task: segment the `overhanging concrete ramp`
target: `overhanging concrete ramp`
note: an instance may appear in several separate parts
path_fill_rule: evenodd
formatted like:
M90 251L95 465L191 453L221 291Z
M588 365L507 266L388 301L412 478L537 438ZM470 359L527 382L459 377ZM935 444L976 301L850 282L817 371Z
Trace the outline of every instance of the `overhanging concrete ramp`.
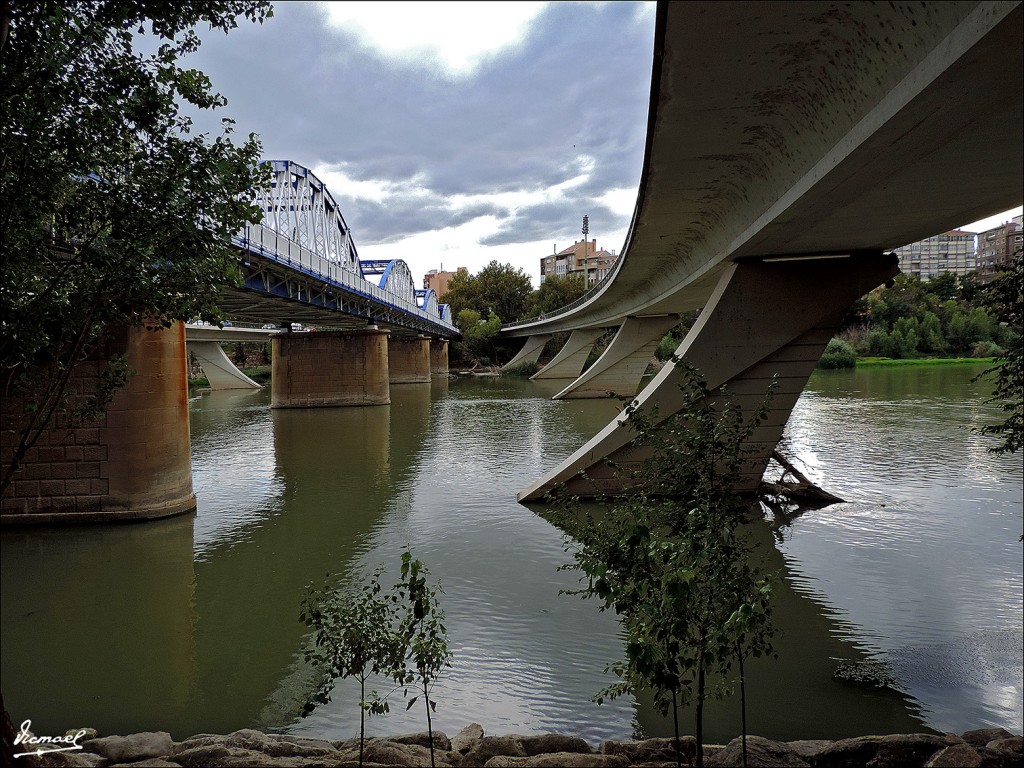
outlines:
M1020 204L1024 171L1022 34L1024 15L1020 2L855 2L743 3L662 2L658 4L646 154L632 223L612 278L566 310L502 329L502 336L520 336L618 324L627 316L681 313L703 306L728 263L757 257L891 249Z
M261 385L254 381L237 368L227 356L219 342L213 341L189 341L187 345L188 350L195 356L208 380L212 389L260 389Z
M598 338L604 333L604 329L578 329L573 331L566 343L551 361L539 371L530 379L575 379L579 376L594 345Z
M757 449L741 482L741 490L753 490L784 428L789 414L821 354L850 305L860 296L898 273L895 255L875 253L790 261L748 262L728 266L697 322L677 349L676 356L700 368L711 390L724 386L735 392L746 415L763 399L772 376L778 375L781 383L769 418L757 432L752 448ZM631 445L636 433L617 417L589 442L552 471L518 495L519 501L539 501L559 485L581 498L629 491L609 464L609 460L628 470L638 468L645 456ZM633 402L642 412L651 413L654 408L660 423L682 408L678 367L667 365Z
M666 332L679 323L679 315L672 314L650 317L627 317L604 353L581 377L553 397L553 399L589 399L613 396L632 397L636 392L659 343Z
M500 369L507 370L526 364L533 364L537 362L544 347L547 342L551 338L551 334L539 334L528 337L521 351Z

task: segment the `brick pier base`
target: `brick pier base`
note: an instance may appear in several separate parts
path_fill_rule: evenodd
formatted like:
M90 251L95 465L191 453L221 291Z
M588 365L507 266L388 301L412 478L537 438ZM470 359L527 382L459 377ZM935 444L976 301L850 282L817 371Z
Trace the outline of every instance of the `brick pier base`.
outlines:
M192 489L184 324L178 323L166 330L126 329L118 333L108 347L108 354L126 354L129 367L135 372L124 389L118 392L104 415L94 422L70 429L57 417L29 450L0 502L0 523L11 524L99 522L152 519L190 512L197 506ZM0 406L0 455L5 467L10 461L20 436L17 429L26 399L7 395ZM106 363L89 360L75 368L69 392L89 390Z

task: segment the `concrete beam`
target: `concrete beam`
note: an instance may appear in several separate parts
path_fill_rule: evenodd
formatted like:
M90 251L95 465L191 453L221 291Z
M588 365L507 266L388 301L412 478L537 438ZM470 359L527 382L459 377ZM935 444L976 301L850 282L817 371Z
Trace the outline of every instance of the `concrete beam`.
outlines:
M284 334L289 331L279 328L257 328L234 326L218 327L214 325L186 324L186 342L191 343L197 341L246 342L266 342L275 335Z
M850 305L863 294L899 273L894 256L879 253L834 259L802 259L798 261L732 264L727 268L700 317L675 354L701 370L711 390L724 385L746 399L742 404L747 415L762 397L772 376L779 375L783 387L772 405L777 410L758 435L750 470L743 480L743 488L751 489L761 477L756 466L763 468L814 365ZM636 469L646 457L631 444L637 435L617 417L589 442L553 470L518 495L519 501L538 501L557 486L564 485L570 493L584 497L628 492L608 461ZM678 412L682 406L678 367L668 364L633 402L645 414L656 410L659 422Z
M633 220L612 280L578 307L502 330L502 338L617 324L624 316L683 312L703 306L728 263L756 257L887 250L1020 205L1024 162L1021 127L1024 116L1024 9L1020 2L953 2L907 3L815 2L773 3L760 14L751 3L716 3L658 3L646 153ZM712 51L694 40L716 40Z
M219 342L212 341L192 341L187 343L187 349L195 356L208 380L212 389L258 389L262 386L254 381L237 368L227 356Z
M525 364L537 362L542 351L546 343L551 338L551 334L539 334L528 337L521 351L504 365L501 370L507 370Z
M665 333L680 322L678 315L665 315L654 317L627 317L609 346L598 360L578 379L553 397L553 399L589 399L607 397L611 394L626 397L634 395L650 362L654 359L655 350Z
M574 379L578 378L597 339L604 333L604 329L578 329L573 331L566 343L553 359L539 371L530 378L532 379Z

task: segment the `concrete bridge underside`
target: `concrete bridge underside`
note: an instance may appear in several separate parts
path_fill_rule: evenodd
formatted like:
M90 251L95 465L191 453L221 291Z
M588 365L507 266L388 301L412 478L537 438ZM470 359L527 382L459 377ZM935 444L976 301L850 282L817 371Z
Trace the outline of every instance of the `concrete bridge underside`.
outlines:
M659 3L647 145L637 204L623 253L610 279L572 311L502 330L509 337L622 326L629 318L675 315L704 306L702 317L676 353L705 369L710 384L736 383L747 368L797 370L799 360L828 343L820 338L854 300L895 273L882 252L1019 204L1024 194L1022 10L1020 2L872 3ZM585 471L592 481L572 481L574 491L587 495L615 483L599 469L607 458L624 458L632 437L616 420L554 471L521 493L520 500L537 500L550 488ZM657 403L663 417L672 405L675 373L663 371L636 399L642 405ZM855 284L859 294L832 290L833 279ZM768 434L757 464L765 464L774 444ZM783 342L776 337L782 327L794 332ZM775 413L779 436L786 419Z

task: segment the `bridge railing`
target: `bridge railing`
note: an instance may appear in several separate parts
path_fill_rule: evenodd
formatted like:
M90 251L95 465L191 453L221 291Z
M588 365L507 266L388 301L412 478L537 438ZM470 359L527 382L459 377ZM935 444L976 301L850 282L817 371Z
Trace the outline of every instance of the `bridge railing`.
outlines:
M612 269L607 274L589 290L575 300L551 312L545 314L543 318L537 317L502 324L502 328L513 328L522 326L537 322L541 320L549 320L570 312L580 306L587 302L599 293L607 284L611 282L617 270Z
M404 312L429 320L454 331L456 327L438 314L430 314L417 305L415 301L393 294L346 268L342 264L325 258L272 230L259 226L248 225L234 239L237 245L244 249L257 252L262 256L292 267Z

